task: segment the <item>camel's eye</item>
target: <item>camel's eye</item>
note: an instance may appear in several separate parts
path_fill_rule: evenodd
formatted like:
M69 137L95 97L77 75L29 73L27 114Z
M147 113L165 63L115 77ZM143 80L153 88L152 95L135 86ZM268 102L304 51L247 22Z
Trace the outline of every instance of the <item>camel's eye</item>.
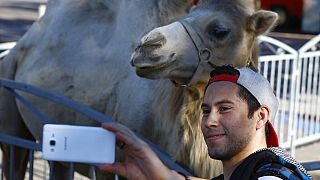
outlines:
M227 37L227 36L230 32L230 29L221 27L216 27L212 28L209 32L210 35L215 37L216 38L221 40Z

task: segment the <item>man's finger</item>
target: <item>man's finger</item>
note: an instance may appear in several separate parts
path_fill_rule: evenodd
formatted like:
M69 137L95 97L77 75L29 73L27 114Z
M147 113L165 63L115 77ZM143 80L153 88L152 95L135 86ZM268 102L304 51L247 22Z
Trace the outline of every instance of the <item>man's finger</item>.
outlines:
M116 122L115 124L115 122L110 122L112 123L102 123L101 126L103 128L110 131L115 132L119 130L115 127Z
M115 133L117 137L117 145L120 146L121 144L134 145L137 143L135 142L140 142L140 138L139 140L134 133L127 127L118 123L114 122L110 122L112 123L104 123L102 124L102 128L106 129Z
M114 164L103 164L98 166L99 169L103 171L106 171L111 173L120 175L121 176L126 177L126 172L125 168L122 163L115 162Z

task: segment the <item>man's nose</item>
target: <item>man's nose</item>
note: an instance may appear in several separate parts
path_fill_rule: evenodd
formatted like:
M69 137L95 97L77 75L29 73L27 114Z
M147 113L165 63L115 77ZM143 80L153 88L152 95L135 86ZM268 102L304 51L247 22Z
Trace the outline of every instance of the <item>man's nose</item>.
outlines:
M214 127L218 126L219 122L218 120L218 116L212 112L204 119L204 122L203 122L206 127Z

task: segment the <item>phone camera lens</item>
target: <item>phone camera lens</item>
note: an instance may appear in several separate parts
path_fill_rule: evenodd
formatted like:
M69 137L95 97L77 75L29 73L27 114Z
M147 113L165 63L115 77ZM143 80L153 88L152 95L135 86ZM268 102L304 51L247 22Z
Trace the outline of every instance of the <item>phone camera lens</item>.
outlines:
M49 142L51 146L55 146L56 142L55 140L50 140L50 142Z

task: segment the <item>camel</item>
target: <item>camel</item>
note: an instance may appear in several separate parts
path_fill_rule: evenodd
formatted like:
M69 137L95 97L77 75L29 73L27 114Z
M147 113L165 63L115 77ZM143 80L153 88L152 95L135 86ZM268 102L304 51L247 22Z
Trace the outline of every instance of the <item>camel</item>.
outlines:
M186 15L192 4L192 0L138 0L134 1L122 0L57 0L49 2L45 15L35 23L0 64L0 77L6 78L44 88L65 96L90 107L129 127L157 144L171 155L174 160L193 170L196 175L207 178L219 175L222 171L220 163L209 158L199 125L201 118L200 103L203 95L202 90L210 70L215 66L225 64L232 64L236 66L250 66L257 69L257 54L255 40L257 36L266 32L272 27L276 19L276 13L261 11L254 12L252 6L245 0L203 0ZM3 90L0 90L0 132L28 139L41 141L43 122ZM100 125L85 117L33 96L21 94L57 123L98 126ZM15 164L15 179L23 179L26 164L26 151L17 148L19 155ZM198 52L195 41L187 35L192 31L197 34L205 51ZM68 176L68 172L62 173L63 166L56 165L54 170L60 171L55 178L62 179ZM79 164L74 168L87 176L89 171ZM5 157L9 157L7 147L2 145ZM96 176L103 178L103 173L98 172ZM206 60L200 62L199 57ZM189 26L188 34L185 27ZM139 41L149 30L150 32Z

